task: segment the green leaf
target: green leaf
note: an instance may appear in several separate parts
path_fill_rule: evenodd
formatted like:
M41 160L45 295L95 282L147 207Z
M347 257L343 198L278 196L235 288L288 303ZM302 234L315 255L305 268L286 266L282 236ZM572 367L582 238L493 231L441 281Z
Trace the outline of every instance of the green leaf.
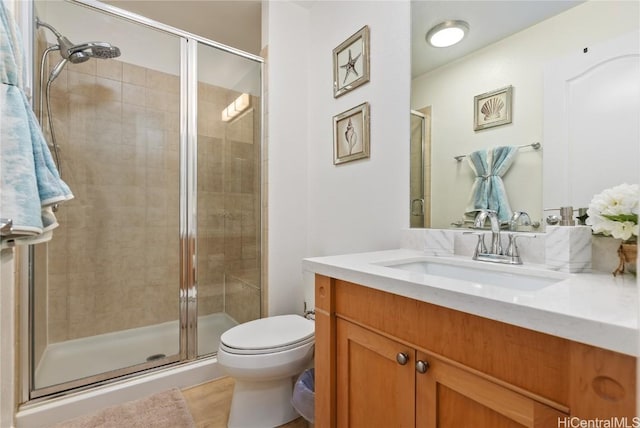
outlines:
M635 224L638 224L638 215L636 214L629 214L609 215L605 215L603 214L602 216L607 219L618 222L631 222Z

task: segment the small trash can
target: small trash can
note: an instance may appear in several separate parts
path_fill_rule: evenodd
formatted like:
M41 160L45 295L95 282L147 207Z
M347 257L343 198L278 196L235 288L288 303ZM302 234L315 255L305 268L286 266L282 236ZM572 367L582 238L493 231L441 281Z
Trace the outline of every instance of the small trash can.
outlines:
M314 402L315 398L314 379L314 368L306 370L300 375L295 383L291 402L296 411L306 420L311 423L314 423Z

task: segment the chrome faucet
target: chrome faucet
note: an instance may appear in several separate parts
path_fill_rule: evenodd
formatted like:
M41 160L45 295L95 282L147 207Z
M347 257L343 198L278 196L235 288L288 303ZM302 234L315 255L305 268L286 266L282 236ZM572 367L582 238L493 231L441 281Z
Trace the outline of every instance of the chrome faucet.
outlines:
M537 235L525 234L509 233L509 244L506 252L503 252L500 233L500 223L496 211L483 209L478 212L475 219L473 228L478 229L482 229L487 218L490 219L492 240L490 249L488 251L484 243L484 234L481 232L464 232L474 234L478 236L478 240L472 260L485 261L497 263L516 264L523 264L516 243L516 238L523 236L533 238ZM513 215L510 224L510 229L512 225L517 225L520 219L530 224L530 220L528 214L524 212L518 212Z
M497 211L493 210L483 209L478 212L476 216L474 224L474 228L478 229L483 228L487 217L490 221L492 237L490 254L502 255L502 248L500 234L500 223L498 217Z

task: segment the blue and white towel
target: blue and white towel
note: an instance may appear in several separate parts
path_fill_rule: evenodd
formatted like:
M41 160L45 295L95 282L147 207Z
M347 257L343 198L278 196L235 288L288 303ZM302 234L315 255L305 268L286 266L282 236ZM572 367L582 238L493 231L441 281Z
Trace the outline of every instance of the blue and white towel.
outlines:
M10 235L1 237L3 241L14 240L18 243L36 243L50 238L50 231L58 225L52 210L51 205L74 198L70 189L61 179L41 130L24 92L22 82L23 53L15 22L0 0L0 218L13 220L13 226Z
M471 191L470 196L465 209L465 214L475 216L480 209L488 209L495 210L501 223L508 222L512 214L502 178L514 161L518 150L516 146L501 146L490 149L479 150L472 153L468 157L470 165L476 176Z

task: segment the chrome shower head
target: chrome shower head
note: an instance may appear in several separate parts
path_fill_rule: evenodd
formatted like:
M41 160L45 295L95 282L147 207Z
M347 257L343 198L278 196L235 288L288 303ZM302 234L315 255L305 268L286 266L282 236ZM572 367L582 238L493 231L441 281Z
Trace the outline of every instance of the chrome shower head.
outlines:
M121 53L119 48L105 42L89 42L82 44L73 46L68 49L69 56L77 55L83 58L86 56L87 59L93 57L103 59L109 59L118 57ZM71 57L69 61L74 62Z
M36 18L36 22L37 26L41 26L46 28L53 32L56 37L60 53L63 59L75 64L84 62L93 57L103 59L110 59L120 56L120 49L105 42L91 42L80 44L74 44L66 37L59 32L52 26Z
M80 44L74 44L66 37L59 32L52 26L36 18L36 25L44 27L52 31L57 39L58 44L50 48L50 50L59 50L62 60L54 67L49 76L48 83L53 82L60 74L68 62L75 64L83 63L92 58L109 59L118 57L121 53L119 48L105 42L91 42Z

